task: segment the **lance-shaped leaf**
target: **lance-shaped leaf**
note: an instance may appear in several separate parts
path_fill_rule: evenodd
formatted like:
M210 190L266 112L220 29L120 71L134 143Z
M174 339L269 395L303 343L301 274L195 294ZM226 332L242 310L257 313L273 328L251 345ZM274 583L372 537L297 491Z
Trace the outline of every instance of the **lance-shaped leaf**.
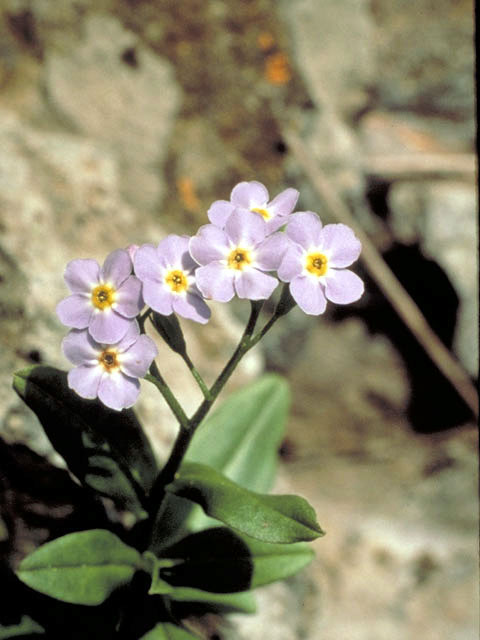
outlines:
M174 624L166 622L156 624L156 626L140 638L140 640L199 640L200 637L187 630Z
M18 577L26 584L37 591L62 601L75 604L96 605L102 603L116 588L129 583L137 569L143 567L142 557L135 549L126 545L113 533L101 528L69 534L45 544L40 547L22 561L17 572Z
M189 536L162 552L163 558L159 559L159 577L171 585L192 587L219 593L228 593L252 589L293 575L311 561L314 553L306 543L300 543L283 545L261 542L244 535L240 535L225 527L218 527L199 532Z
M70 470L82 483L111 498L119 505L141 515L143 497L150 489L156 474L156 462L150 445L133 410L112 411L97 400L85 400L68 388L66 373L52 367L34 366L17 372L14 376L14 389L24 401L36 414L53 446L65 460Z
M267 492L271 489L277 468L278 450L284 436L290 399L288 384L282 377L274 374L266 374L253 383L229 395L216 411L202 423L195 435L187 452L186 460L199 463L208 464L242 486L253 491ZM205 515L199 508L170 494L167 498L159 531L154 537L155 541L154 550L159 552L174 536L216 525L215 521Z
M188 587L175 587L169 595L169 598L179 612L179 617L185 617L192 613L193 609L199 610L197 612L214 611L220 613L255 613L257 609L255 598L250 591L227 594L221 593L219 594Z
M44 630L41 626L28 616L24 615L21 619L19 623L15 625L10 625L6 626L0 625L0 640L7 640L13 638L23 637L23 638L38 634L44 634Z
M182 466L173 482L166 486L166 490L180 497L186 498L200 505L206 514L241 532L261 541L275 543L288 543L312 540L324 534L317 522L314 510L304 498L292 495L269 495L256 493L243 488L212 468L201 464L188 462Z
M230 395L216 411L202 423L192 441L186 457L188 461L207 464L242 486L253 491L268 492L272 487L276 471L279 447L284 436L290 400L290 395L287 381L276 374L266 374L257 381Z

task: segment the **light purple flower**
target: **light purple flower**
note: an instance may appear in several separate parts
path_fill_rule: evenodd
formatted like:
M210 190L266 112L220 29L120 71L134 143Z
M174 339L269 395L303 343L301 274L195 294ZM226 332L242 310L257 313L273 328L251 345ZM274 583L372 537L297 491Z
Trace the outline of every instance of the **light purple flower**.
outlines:
M169 315L174 312L181 316L203 324L207 322L210 317L210 310L203 299L195 283L195 271L198 266L188 252L189 237L171 234L161 241L157 248L152 245L146 244L137 249L134 260L135 272L143 284L143 296L146 303L154 310L163 315Z
M130 323L125 336L115 344L101 344L95 341L86 329L82 330L73 329L63 340L62 345L65 356L76 366L68 374L68 386L85 399L99 398L102 403L115 410L131 407L136 402L140 389L139 377L144 377L158 352L153 341L147 335L140 335L138 325L135 321Z
M132 273L132 262L127 251L123 249L118 249L109 255L101 268L95 259L77 259L69 262L65 270L64 279L72 294L57 305L56 312L62 323L69 327L77 329L87 329L95 341L103 343L114 343L119 341L126 333L135 318L144 305L141 294L141 283Z
M267 234L277 230L286 222L288 217L292 212L298 199L299 192L292 188L288 188L276 196L273 200L269 202L269 193L264 185L256 181L238 183L231 192L230 201L220 200L213 203L208 211L208 216L211 222L220 228L224 228L227 220L232 212L236 209L245 213L256 213L262 216L266 223Z
M287 226L286 233L291 242L278 269L278 276L282 281L290 283L290 291L292 296L302 310L307 314L318 315L325 311L327 300L340 304L347 304L358 300L364 292L363 282L354 272L343 268L350 265L360 256L361 244L349 227L343 224L330 224L323 227L319 217L313 212L294 213Z
M223 230L212 224L204 225L190 241L190 253L201 266L196 273L197 284L203 295L207 298L227 303L236 294L241 298L256 300L269 298L279 282L276 278L263 272L277 270L289 242L281 231L268 236L266 224L261 216L245 216L239 211L234 211L229 217Z

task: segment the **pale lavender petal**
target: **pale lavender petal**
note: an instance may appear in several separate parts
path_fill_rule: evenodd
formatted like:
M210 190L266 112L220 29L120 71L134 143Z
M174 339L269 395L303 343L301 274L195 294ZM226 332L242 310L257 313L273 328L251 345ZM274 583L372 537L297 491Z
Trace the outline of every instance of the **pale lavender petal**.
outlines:
M126 247L126 251L127 251L133 264L134 259L136 252L139 248L139 245L133 244L131 244Z
M140 335L139 324L135 321L131 321L127 330L125 334L121 340L117 343L115 345L116 350L121 353L125 351L131 347L138 339Z
M203 324L207 323L210 317L211 313L209 308L201 297L189 292L185 295L175 295L172 303L174 312L183 317L190 319Z
M112 283L115 288L119 287L122 283L132 272L132 262L128 252L124 249L117 249L108 255L101 270L100 277L103 282Z
M244 298L252 300L268 299L278 284L277 279L258 270L254 269L249 269L237 272L235 279L235 289L239 298Z
M286 232L290 239L297 243L305 249L308 250L319 245L321 235L322 223L317 215L313 212L301 212L293 214L289 217Z
M298 200L299 193L296 189L288 188L279 194L269 203L268 208L274 216L287 216L292 213Z
M136 276L129 276L122 284L117 291L114 306L115 311L121 315L130 318L136 317L144 305L142 295L142 283Z
M174 294L163 284L149 280L145 280L143 284L143 297L146 304L159 313L163 315L170 315L172 312L172 299Z
M228 218L233 211L236 206L225 200L218 200L213 203L209 209L207 213L210 222L219 227L223 228Z
M301 274L303 270L304 257L305 253L303 249L298 244L291 243L284 256L277 272L280 279L285 282L289 282Z
M348 304L357 300L361 297L364 291L364 283L355 273L349 270L339 270L329 269L328 276L325 280L326 296L330 301L339 304Z
M82 330L73 329L62 341L62 348L65 355L74 365L87 364L96 364L100 350L100 346L95 342L86 329Z
M90 296L82 294L74 294L59 302L56 308L56 312L61 322L66 326L78 329L83 329L88 326L93 313L93 308L90 302Z
M103 368L99 365L94 366L82 365L71 370L68 374L67 378L69 388L73 390L82 397L88 399L92 399L97 397L98 389L103 373Z
M121 354L120 358L121 362L121 370L127 375L134 378L139 378L145 376L153 360L158 354L158 350L152 339L145 335L140 335L132 346Z
M95 311L89 325L89 331L91 335L97 342L107 344L113 344L119 342L125 335L132 321L118 314L113 309L106 309L102 311Z
M226 267L219 262L212 262L206 266L200 267L196 272L196 283L202 294L206 298L216 300L222 302L227 302L232 299L235 293L233 284L234 278L233 270Z
M233 204L250 210L253 207L261 208L267 204L269 197L268 192L264 185L256 181L252 181L248 182L242 182L236 185L232 190L230 199Z
M243 211L235 210L229 217L225 226L225 231L228 237L235 246L246 248L257 245L264 240L267 231L265 222L260 215L245 215Z
M99 280L100 270L99 264L95 260L87 259L77 259L69 262L66 267L64 275L64 279L70 290L74 293L89 293L93 287L97 285Z
M189 245L190 252L194 260L201 265L206 265L212 262L225 258L229 251L229 243L225 232L213 224L203 225L198 231L197 235L191 238Z
M160 264L157 250L152 244L144 244L136 251L134 259L134 267L136 276L143 281L147 279L160 281L162 278L163 269Z
M137 379L126 376L120 372L110 374L105 374L101 380L98 389L98 397L103 404L115 410L120 410L124 408L128 408L134 405L138 397L140 389L140 384Z
M282 261L284 255L290 245L288 237L283 232L278 232L266 238L256 250L255 255L256 255L255 262L259 268L266 271L278 269Z
M182 266L182 256L186 253L188 256L189 237L170 234L159 243L157 250L157 254L164 260L164 264L170 267L178 267Z
M322 249L329 252L329 266L340 268L349 266L359 257L361 250L361 243L356 237L352 229L344 224L329 224L323 227L321 234L321 243L320 245Z
M267 231L267 235L269 235L280 229L284 225L288 222L289 216L282 216L278 215L270 218L269 220L265 220L266 229Z
M321 286L319 282L307 276L300 276L293 279L290 285L290 293L301 309L306 313L310 315L317 315L321 314L325 311L327 302Z

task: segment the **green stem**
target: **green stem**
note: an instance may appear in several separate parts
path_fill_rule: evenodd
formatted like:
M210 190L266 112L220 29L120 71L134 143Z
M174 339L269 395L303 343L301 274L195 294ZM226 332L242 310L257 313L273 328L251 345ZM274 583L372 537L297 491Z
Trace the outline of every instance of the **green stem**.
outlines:
M198 371L191 360L187 353L181 355L183 359L187 365L192 375L196 381L203 394L205 399L210 399L211 395L207 385Z

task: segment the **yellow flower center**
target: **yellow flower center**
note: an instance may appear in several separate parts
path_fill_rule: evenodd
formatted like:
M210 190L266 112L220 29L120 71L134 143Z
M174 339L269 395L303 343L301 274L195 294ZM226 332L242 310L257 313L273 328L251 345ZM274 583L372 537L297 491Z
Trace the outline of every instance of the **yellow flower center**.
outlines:
M252 262L251 256L249 251L245 249L239 248L235 248L230 254L227 259L228 267L232 269L242 270L244 267Z
M308 272L316 276L324 276L328 269L328 261L327 257L323 254L319 253L312 253L307 255L305 267Z
M117 358L117 351L110 349L106 349L102 351L98 358L99 363L104 369L107 373L111 373L115 370L119 368L120 365Z
M177 270L172 270L165 276L165 281L173 292L180 293L184 291L188 288L188 281L183 271Z
M272 217L270 213L267 209L259 208L252 208L251 211L257 213L259 213L265 220L269 220Z
M100 310L103 310L112 306L115 301L115 289L111 286L107 284L100 284L93 289L91 293L91 301L94 307Z

